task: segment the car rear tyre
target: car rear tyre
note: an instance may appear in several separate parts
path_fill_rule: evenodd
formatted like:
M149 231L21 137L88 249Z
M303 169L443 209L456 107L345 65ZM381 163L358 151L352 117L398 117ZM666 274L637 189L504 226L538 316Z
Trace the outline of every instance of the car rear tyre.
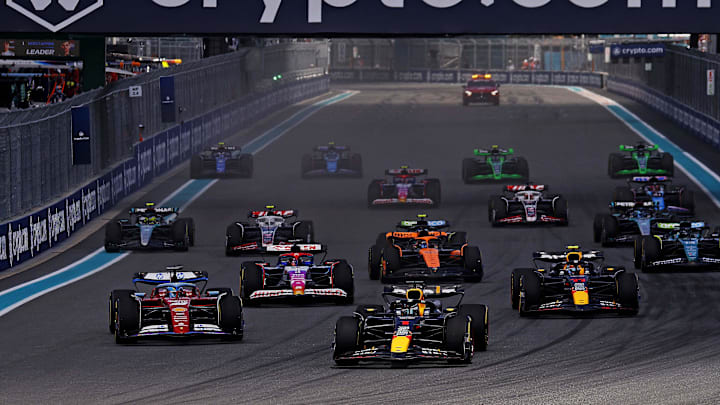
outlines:
M333 357L336 364L340 366L346 366L358 364L358 360L351 360L339 359L340 356L350 354L357 351L362 347L361 338L361 332L358 318L345 316L338 319L335 329L335 339L333 351Z
M461 306L459 312L458 316L463 317L468 315L472 318L471 323L471 334L473 341L473 346L475 351L487 351L489 332L489 312L487 306L478 304L467 304Z
M523 275L520 280L520 291L523 292L524 300L519 305L519 312L521 316L527 316L530 312L530 310L536 307L540 304L541 296L541 282L540 277L535 273Z
M394 271L400 268L400 252L398 248L392 245L388 245L383 248L382 269L384 270L381 274L381 279L384 284L390 281L387 276L389 276Z
M313 166L313 160L311 155L307 154L306 154L302 156L301 167L301 175L303 178L307 178L308 173L312 170Z
M225 250L226 256L236 256L240 254L231 248L240 246L243 241L242 229L235 224L227 226L226 233L226 246Z
M203 162L201 157L196 155L191 158L190 167L190 177L193 179L197 179L202 178L202 168Z
M379 280L381 273L381 267L382 249L381 245L376 244L369 248L368 267L368 272L370 280Z
M105 248L106 252L111 253L115 253L121 251L118 247L122 242L122 228L120 222L111 222L106 225L105 230Z
M243 322L242 303L239 297L231 295L221 296L219 304L219 326L224 332L232 334L224 338L238 341L243 339Z
M376 182L374 182L369 185L368 190L368 205L369 209L374 207L373 202L378 199L382 197L382 189L380 184Z
M638 295L638 283L637 276L634 274L625 272L621 272L615 277L616 285L616 293L618 302L624 307L632 309L631 314L636 314L639 308Z
M180 219L173 223L172 228L173 241L175 244L176 250L181 251L187 251L190 243L189 232L189 228L187 222L184 220Z
M254 171L254 160L253 155L247 154L243 154L240 158L240 177L247 178L252 178Z
M458 313L458 315L449 319L446 324L445 346L447 350L461 354L463 357L460 359L448 361L451 363L461 363L468 364L472 362L472 353L470 353L466 346L466 336L469 330L472 335L472 323L466 317Z
M554 203L553 205L554 217L563 219L563 222L560 223L560 225L567 226L569 222L568 221L568 204L567 200L563 197L559 197Z
M138 303L135 298L129 295L120 294L117 298L115 302L116 319L115 338L116 343L120 344L127 343L132 343L135 339L129 336L137 333L138 331L140 318L140 308Z
M293 238L302 240L302 243L313 243L315 239L314 238L314 227L312 221L303 221L293 228Z
M617 219L611 215L605 215L602 220L600 240L603 247L612 246L612 238L616 237L618 233L619 229L619 225Z
M240 292L241 290L241 295L246 306L255 306L257 305L256 301L251 300L250 298L253 293L264 288L263 273L263 269L257 264L253 262L247 262L242 265L241 281Z
M661 168L666 171L666 175L671 177L674 176L674 156L668 153L663 153L661 159Z
M515 269L511 272L511 284L510 288L511 296L511 305L512 309L517 310L520 300L520 281L523 276L527 276L534 275L535 270L530 268L521 268Z
M441 187L439 179L429 179L426 188L426 197L432 200L432 207L435 208L439 207L441 203Z
M656 260L661 254L661 248L660 243L655 237L651 236L643 236L641 243L641 263L640 267L643 272L649 272L651 269L649 265L652 261Z
M477 166L476 162L474 158L465 158L462 163L462 175L463 181L467 184L473 183L472 178L477 172Z
M357 178L361 178L363 177L363 173L362 158L360 154L353 154L351 158L351 170L355 171L355 176L353 176Z
M460 232L456 232L452 233L448 239L448 245L455 248L460 248L463 246L467 244L467 232L458 231Z
M517 160L517 173L523 177L519 180L526 182L529 181L530 177L529 176L529 165L525 157L518 157Z
M333 283L334 287L342 290L347 293L347 297L340 298L337 302L340 305L351 305L354 301L354 280L352 268L345 261L334 265L332 272Z
M620 178L623 177L616 174L623 169L623 164L624 158L622 154L617 153L613 153L609 156L608 165L608 173L609 177L614 178Z
M118 290L113 290L110 294L108 302L109 304L109 332L114 334L116 327L116 321L117 315L115 303L121 295L124 296L131 296L136 291L127 289L122 289Z
M507 206L505 200L498 196L492 198L489 202L489 219L493 227L497 227L503 224L499 221L507 217Z
M464 277L466 281L473 282L481 282L484 274L481 253L478 247L474 246L466 246L463 253L464 265L466 271L471 272L471 274Z

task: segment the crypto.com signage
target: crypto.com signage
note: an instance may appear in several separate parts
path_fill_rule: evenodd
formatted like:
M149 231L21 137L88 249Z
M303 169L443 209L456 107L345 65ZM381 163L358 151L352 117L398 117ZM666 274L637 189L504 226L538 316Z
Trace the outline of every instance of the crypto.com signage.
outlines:
M446 34L619 33L638 33L717 32L720 19L720 0L0 0L0 32L10 33L55 32L109 34L154 34L177 33L200 34L358 34Z

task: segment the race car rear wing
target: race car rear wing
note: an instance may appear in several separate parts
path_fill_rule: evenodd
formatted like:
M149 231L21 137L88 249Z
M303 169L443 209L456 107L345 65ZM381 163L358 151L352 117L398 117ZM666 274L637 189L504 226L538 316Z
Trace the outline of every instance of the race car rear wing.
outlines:
M599 251L589 251L569 250L571 251L559 252L552 252L538 251L533 253L533 260L546 262L557 263L565 262L569 254L573 253L577 253L581 254L582 260L589 261L599 260L603 260L604 256L603 252Z
M209 148L209 150L214 152L222 150L233 151L239 150L239 148L234 146L221 146L223 147L218 146L214 146Z
M144 214L150 212L160 214L168 214L179 213L179 209L177 208L165 207L149 208L131 208L129 211L130 214Z
M449 227L450 225L447 221L443 220L408 220L404 221L401 221L396 228L405 229L425 228L434 229L441 229Z
M513 155L514 153L514 149L510 148L506 150L500 148L496 146L494 146L490 149L475 149L474 151L474 155L477 156L488 156L493 154L493 150L496 154L504 156Z
M506 191L512 192L531 191L546 191L548 190L547 186L543 185L528 184L526 185L507 185L506 187Z
M420 282L414 282L410 281L407 285L399 286L386 286L383 292L383 296L401 298L405 298L407 294L408 290L419 289L423 291L425 298L445 298L457 296L464 296L464 289L460 285L448 286L443 286L439 285L433 286L427 286Z
M289 218L293 217L298 216L299 212L296 210L281 210L269 209L262 211L250 211L248 214L248 218L256 219L261 217L272 216L276 216L284 218Z
M317 151L322 152L328 151L332 149L338 151L345 151L349 149L349 148L345 146L331 145L322 145L324 146L319 146L315 147L316 152Z
M410 175L414 176L427 175L428 171L427 169L405 168L398 169L387 169L385 172L386 175Z
M667 176L637 176L628 180L628 183L663 183L670 182L671 178Z
M621 145L619 146L619 150L623 152L633 152L639 149L640 146L644 146L644 150L651 151L655 151L659 150L659 146L657 145L643 145L641 144L636 146L626 145Z
M151 285L155 285L180 282L187 283L192 283L207 282L209 279L208 273L204 271L184 271L182 266L169 266L165 271L157 272L143 272L135 273L133 279L133 283L137 283Z
M687 229L702 229L706 228L705 222L660 222L656 224L657 228L667 230L672 230L684 228Z
M326 247L320 244L287 244L283 245L270 245L266 246L266 251L269 253L289 253L294 252L317 253L323 253L327 251Z
M637 202L629 201L617 201L609 203L609 207L612 209L626 209L647 208L651 208L655 207L655 203L652 201L641 201Z

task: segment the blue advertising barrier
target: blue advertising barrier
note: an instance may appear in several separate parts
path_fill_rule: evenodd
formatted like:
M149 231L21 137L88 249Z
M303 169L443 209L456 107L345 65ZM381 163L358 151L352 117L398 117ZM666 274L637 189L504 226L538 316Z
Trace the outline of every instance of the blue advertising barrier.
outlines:
M185 161L208 145L234 133L243 126L253 122L266 112L275 110L279 107L326 92L329 88L329 78L323 77L293 83L275 88L270 93L240 100L219 108L195 119L178 125L135 145L133 156L60 201L17 220L0 224L0 271L14 267L45 252L69 238L88 223L117 205L122 199L150 183L153 179Z

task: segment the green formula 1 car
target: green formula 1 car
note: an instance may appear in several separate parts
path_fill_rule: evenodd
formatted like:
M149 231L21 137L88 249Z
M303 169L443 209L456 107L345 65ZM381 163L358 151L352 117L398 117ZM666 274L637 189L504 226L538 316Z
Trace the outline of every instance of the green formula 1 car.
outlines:
M635 146L621 145L619 148L622 153L612 153L609 158L608 167L608 173L611 178L625 178L639 176L654 176L659 175L670 176L674 176L674 159L672 155L668 153L660 152L658 145L648 145L640 143Z
M522 157L516 157L512 148L505 150L495 145L488 149L476 149L474 152L475 157L464 159L462 166L462 176L465 184L482 183L510 182L517 183L523 183L529 181L529 169L527 160Z

